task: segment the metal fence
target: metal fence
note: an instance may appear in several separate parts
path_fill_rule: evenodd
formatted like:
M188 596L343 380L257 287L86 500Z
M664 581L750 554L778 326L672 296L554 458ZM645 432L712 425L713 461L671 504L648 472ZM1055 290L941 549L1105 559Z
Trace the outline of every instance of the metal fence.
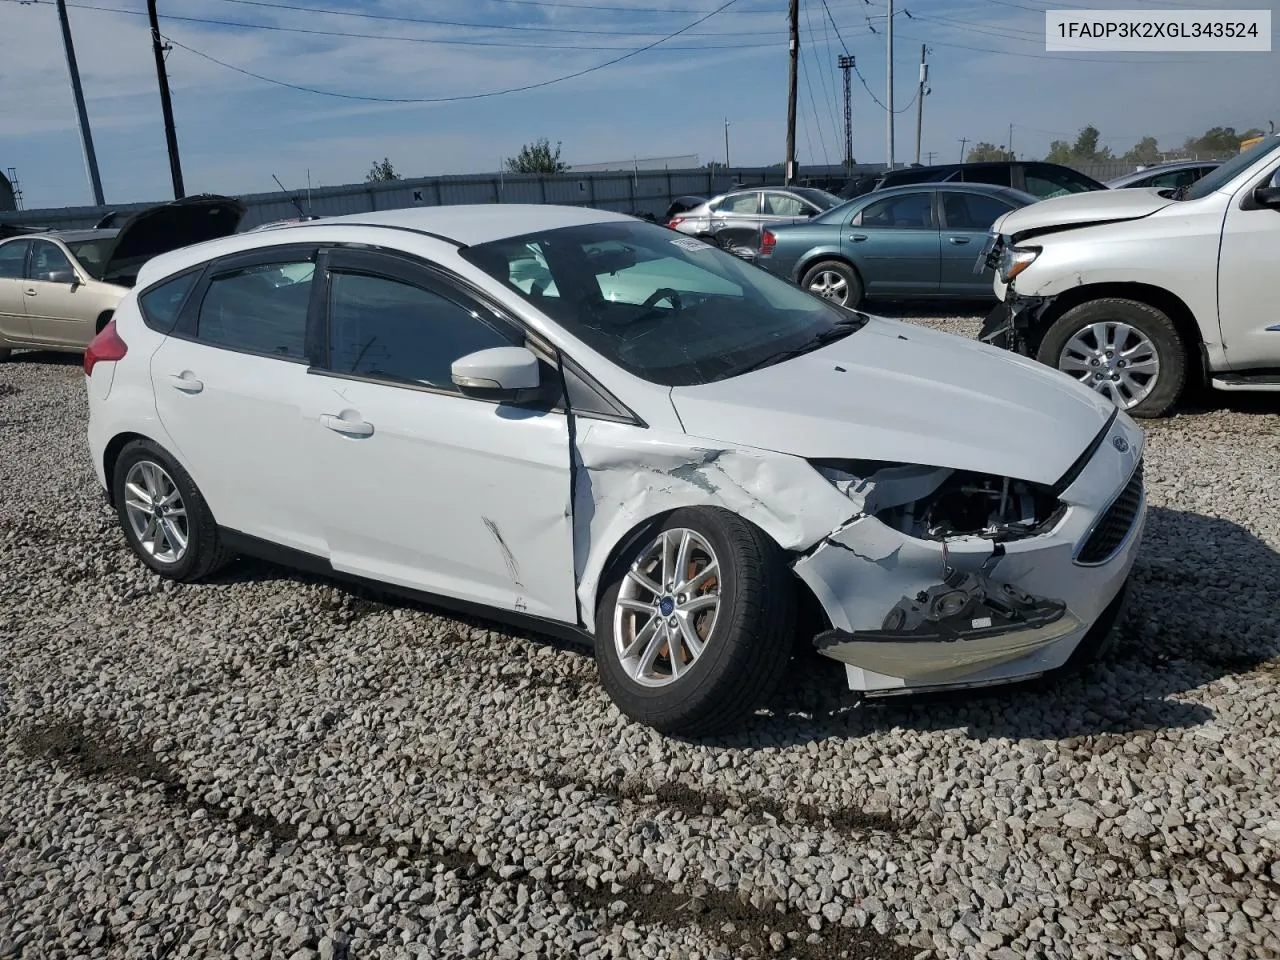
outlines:
M492 174L439 177L327 187L287 194L278 192L240 196L248 208L240 229L246 230L267 222L299 216L299 209L318 216L335 216L418 206L503 203L563 204L662 217L674 197L686 195L709 196L740 186L782 184L782 168L718 168L648 171L571 172L555 175ZM2 222L60 229L91 228L110 211L132 212L154 205L150 202L109 206L36 209L4 214ZM804 171L804 175L852 177L883 169L883 165L860 165L852 169L817 167Z

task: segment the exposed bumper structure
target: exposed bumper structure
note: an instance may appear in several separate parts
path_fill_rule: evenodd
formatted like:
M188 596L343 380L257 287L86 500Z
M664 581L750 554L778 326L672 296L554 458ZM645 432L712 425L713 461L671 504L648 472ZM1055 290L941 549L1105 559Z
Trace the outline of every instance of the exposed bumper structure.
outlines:
M1143 433L1126 417L1118 417L1096 452L1060 496L1067 509L1052 529L1040 535L1002 544L977 535L934 542L907 536L869 516L860 516L834 532L793 564L823 606L834 629L814 638L820 653L845 663L850 689L884 693L954 686L976 686L1027 679L1064 665L1096 624L1104 630L1128 579L1141 538L1146 508L1141 471ZM886 603L886 597L901 597L896 604Z
M985 320L978 337L980 341L1027 356L1033 355L1037 349L1047 326L1039 321L1041 316L1054 297L1024 297L1016 294L1011 287L1006 289L1004 299L993 308Z

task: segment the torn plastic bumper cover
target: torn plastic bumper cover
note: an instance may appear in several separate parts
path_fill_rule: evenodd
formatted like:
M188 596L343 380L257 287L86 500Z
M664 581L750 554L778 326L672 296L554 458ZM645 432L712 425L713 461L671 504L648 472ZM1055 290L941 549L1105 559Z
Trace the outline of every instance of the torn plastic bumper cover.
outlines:
M991 310L984 322L978 337L980 341L1030 357L1037 350L1046 328L1045 324L1040 323L1040 318L1056 297L1026 297L1018 295L1011 288L1006 291L1006 298Z
M1065 601L1033 596L1010 583L996 583L981 573L953 572L946 580L909 597L903 597L888 613L880 630L829 630L813 638L816 647L827 656L904 680L936 684L960 678L979 669L1013 661L1057 641L1083 627L1082 622L1068 612Z

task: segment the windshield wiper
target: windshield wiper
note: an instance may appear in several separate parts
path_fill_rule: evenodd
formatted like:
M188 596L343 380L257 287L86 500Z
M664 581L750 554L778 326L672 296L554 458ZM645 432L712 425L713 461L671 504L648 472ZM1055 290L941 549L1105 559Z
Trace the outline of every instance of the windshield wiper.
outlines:
M736 376L789 360L813 351L842 339L862 328L870 320L866 314L856 313L854 317L838 321L830 328L818 334L799 346L765 356L759 360L735 369L729 376Z

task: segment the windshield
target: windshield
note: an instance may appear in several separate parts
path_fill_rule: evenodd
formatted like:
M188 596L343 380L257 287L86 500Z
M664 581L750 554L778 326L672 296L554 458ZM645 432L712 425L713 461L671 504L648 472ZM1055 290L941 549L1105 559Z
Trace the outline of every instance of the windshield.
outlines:
M463 256L618 366L647 381L668 386L702 384L730 377L847 334L857 317L700 240L649 223L605 222L557 229L480 245L461 251Z
M1280 145L1280 136L1272 136L1262 141L1218 167L1204 177L1182 190L1180 199L1187 200L1200 199L1222 188L1243 171L1266 155L1274 152Z

